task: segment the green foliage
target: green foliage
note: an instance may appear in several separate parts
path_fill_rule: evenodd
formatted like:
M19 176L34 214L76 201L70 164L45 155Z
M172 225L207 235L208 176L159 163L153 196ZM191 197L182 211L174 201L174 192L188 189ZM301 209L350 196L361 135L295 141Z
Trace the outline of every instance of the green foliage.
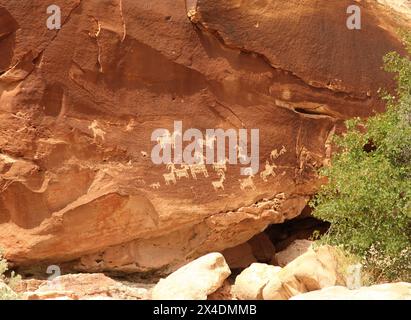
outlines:
M329 244L340 245L348 252L362 258L364 266L375 282L390 280L411 281L411 63L410 59L393 52L384 57L386 71L395 73L398 85L395 97L385 93L384 99L387 103L387 110L366 120L354 119L346 122L347 133L334 139L338 149L332 160L332 165L321 170L321 175L327 178L328 184L324 185L311 203L314 208L314 216L331 223L331 227L321 241ZM411 55L411 34L404 35L404 43Z

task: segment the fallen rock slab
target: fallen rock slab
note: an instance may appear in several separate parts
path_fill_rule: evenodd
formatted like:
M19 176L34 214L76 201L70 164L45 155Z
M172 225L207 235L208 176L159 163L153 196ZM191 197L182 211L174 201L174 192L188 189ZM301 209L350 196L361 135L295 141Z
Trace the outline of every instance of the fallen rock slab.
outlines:
M274 260L279 266L283 267L303 254L308 251L311 246L313 242L308 240L296 240L284 250L281 251L276 254Z
M40 286L37 290L24 293L24 298L28 300L34 300L67 299L75 300L104 299L137 300L147 299L148 290L144 288L135 288L129 287L102 274L70 274L57 277L52 280L47 282Z
M346 287L340 286L334 286L298 295L291 298L291 300L411 300L411 283L400 282L398 283L391 283L371 286L369 287L365 287L355 290L350 290Z

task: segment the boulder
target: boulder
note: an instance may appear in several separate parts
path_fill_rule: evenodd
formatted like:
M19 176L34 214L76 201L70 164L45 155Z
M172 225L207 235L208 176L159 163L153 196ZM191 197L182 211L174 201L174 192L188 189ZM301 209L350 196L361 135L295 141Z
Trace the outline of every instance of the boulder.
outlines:
M411 300L411 283L400 282L398 283L391 283L375 285L368 287L364 287L354 290L350 290L346 287L340 286L327 287L320 290L313 291L294 296L290 300Z
M232 288L232 293L235 298L242 300L259 300L263 299L262 292L267 283L278 276L278 272L282 269L281 268L261 263L254 263L242 272L236 278L234 286Z
M287 299L298 294L341 284L345 284L345 278L342 272L341 262L338 253L333 247L327 246L322 246L315 249L311 248L305 253L295 259L284 267L274 278L270 280L264 288L262 294L264 300L268 300Z
M135 288L127 286L106 276L103 274L69 274L54 278L53 280L44 282L36 291L28 291L24 293L25 299L32 300L66 299L73 300L115 299L128 300L138 300L147 299L148 291L146 288Z
M210 253L195 260L182 267L164 279L160 280L157 285L153 288L152 295L152 300L206 300L208 296L214 292L223 285L224 281L231 273L231 272L223 256L219 253Z
M290 244L286 249L279 252L275 254L274 262L280 266L283 267L285 266L292 261L303 254L308 251L312 244L312 241L306 240L296 240Z

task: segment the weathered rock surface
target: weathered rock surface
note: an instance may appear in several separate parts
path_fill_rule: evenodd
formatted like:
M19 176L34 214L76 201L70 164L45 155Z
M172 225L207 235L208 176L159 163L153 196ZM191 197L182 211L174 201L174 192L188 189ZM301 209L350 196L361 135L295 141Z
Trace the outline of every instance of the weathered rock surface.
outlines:
M371 286L369 287L362 287L356 290L350 290L346 287L338 286L330 287L298 295L291 298L291 300L411 300L411 283L399 282L401 283L391 283Z
M230 269L243 269L249 267L252 263L257 262L256 258L253 254L252 248L250 244L247 242L234 247L226 249L222 253Z
M140 300L148 298L148 290L144 288L134 288L126 286L102 274L70 274L57 277L50 281L46 281L37 289L33 291L28 291L24 292L23 299L34 300L62 299L77 300L99 300L103 299L130 300Z
M277 277L277 273L281 270L281 267L274 266L260 263L253 263L250 267L244 270L241 274L236 277L235 283L231 290L234 297L241 300L263 300L263 290L269 281Z
M272 259L275 254L275 247L269 238L266 233L259 233L247 242L251 246L252 252L258 262L269 263Z
M224 281L231 273L231 272L223 257L220 253L210 253L195 260L182 267L164 279L161 279L153 289L151 298L154 300L206 300L208 296L213 293L223 285Z
M190 1L188 20L185 2L170 0L106 0L103 7L100 0L61 0L62 26L60 30L46 30L46 9L50 2L45 0L0 1L0 245L10 263L23 267L33 264L67 262L76 270L133 272L158 271L169 272L188 261L209 252L220 251L245 242L273 223L280 223L299 215L318 182L313 170L325 162L331 151L327 142L340 120L355 116L366 116L383 108L376 95L380 86L392 86L391 76L381 70L382 56L390 50L403 51L395 33L396 27L408 25L407 17L393 17L390 10L371 1L362 2L363 28L360 32L346 29L346 9L352 0L259 1L215 0ZM275 176L268 176L265 182L258 174L253 181L255 188L240 189L238 166L228 166L223 190L214 191L211 182L220 178L210 165L207 169L210 177L185 178L166 186L162 175L168 172L164 165L154 165L149 156L154 143L150 139L153 130L162 127L172 130L173 120L183 120L183 128L260 129L260 165L263 171L267 160L272 165L271 152L284 146L286 152L275 160Z
M214 292L208 296L207 300L236 300L232 293L232 287L231 283L227 280L225 280L222 286L219 288Z
M309 250L310 247L312 246L313 242L308 240L295 240L293 243L284 250L279 252L275 255L274 261L280 266L282 267L286 266L289 263Z
M317 290L327 287L345 284L345 280L344 271L335 249L329 246L323 246L316 249L311 249L288 264L272 278L265 285L262 292L262 298L265 300L284 300L301 293Z

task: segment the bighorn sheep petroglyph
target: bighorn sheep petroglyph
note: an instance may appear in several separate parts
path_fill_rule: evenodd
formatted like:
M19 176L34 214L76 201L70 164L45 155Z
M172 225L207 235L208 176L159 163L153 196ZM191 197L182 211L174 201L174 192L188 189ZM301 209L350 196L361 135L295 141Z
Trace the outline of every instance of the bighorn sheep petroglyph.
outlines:
M226 158L223 160L221 160L216 163L213 164L213 168L217 173L220 170L227 171L227 167L226 164L230 161Z
M182 164L180 169L175 169L175 171L174 171L177 178L180 179L184 177L189 178L190 178L188 171L189 167L188 165L184 164Z
M98 136L99 137L100 137L103 142L105 140L105 136L106 132L99 128L99 126L97 120L94 120L88 127L88 129L92 130L94 139L93 141L96 142Z
M206 166L203 164L192 164L194 165L190 165L190 170L191 174L196 181L197 179L196 173L197 174L203 174L205 178L209 176L208 173Z
M244 154L244 149L240 146L236 145L238 146L235 146L235 148L237 151L237 155L238 159L242 161L246 161L247 160L247 156L245 152Z
M220 179L217 181L212 181L212 185L215 191L218 191L220 189L224 190L224 186L223 184L225 180L225 174L223 170L222 170L218 172L218 175L220 175Z
M153 189L159 189L160 187L160 183L159 182L155 183L150 184L150 186L149 187Z
M175 167L173 163L167 165L167 169L171 170L171 172L169 173L163 174L163 175L166 185L169 185L171 181L174 184L176 184L177 180L176 182L175 171Z

